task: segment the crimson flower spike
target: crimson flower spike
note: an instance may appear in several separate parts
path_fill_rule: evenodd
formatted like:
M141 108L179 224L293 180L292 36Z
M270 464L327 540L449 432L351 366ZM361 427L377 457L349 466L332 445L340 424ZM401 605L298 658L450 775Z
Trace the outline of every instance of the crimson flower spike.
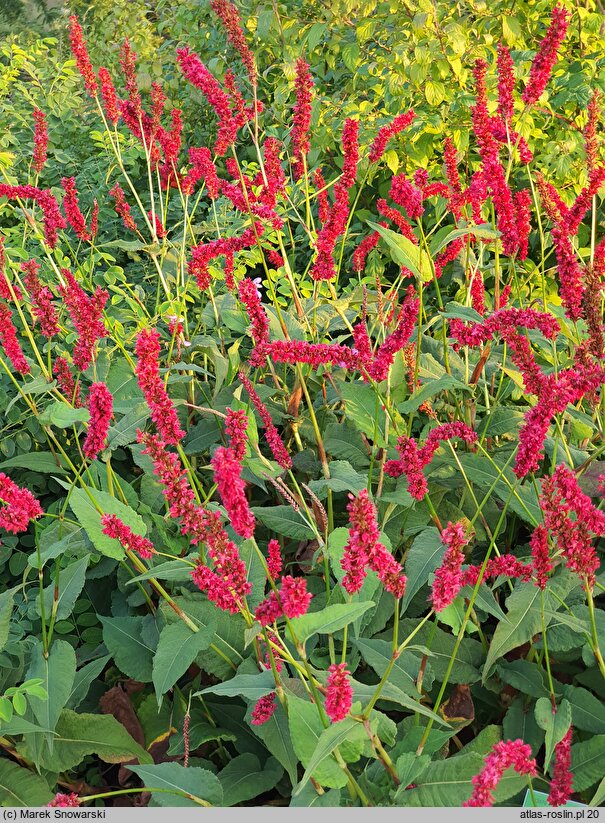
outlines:
M549 80L554 66L556 62L558 49L565 37L568 28L569 12L561 5L556 5L551 14L551 24L542 42L531 66L528 84L522 95L523 101L528 105L535 103L544 91Z

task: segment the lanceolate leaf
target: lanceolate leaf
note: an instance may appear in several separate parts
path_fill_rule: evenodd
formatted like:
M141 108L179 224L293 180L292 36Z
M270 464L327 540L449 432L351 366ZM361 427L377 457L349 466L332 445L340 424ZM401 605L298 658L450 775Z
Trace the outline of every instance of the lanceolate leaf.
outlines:
M4 758L0 760L0 806L26 807L45 806L52 800L53 794L44 778L8 759Z
M354 621L374 605L372 601L346 604L334 604L318 612L309 613L300 617L292 619L290 623L298 641L303 643L314 634L331 634L343 628Z
M152 792L155 801L161 806L176 807L186 807L195 806L200 808L200 803L183 795L190 795L214 806L223 806L223 791L217 776L208 770L196 767L185 768L182 764L174 762L129 767L142 779L144 785L152 789L163 789L169 792Z
M160 635L158 646L153 658L152 678L159 703L162 697L187 670L199 651L208 647L212 641L215 632L216 620L202 628L197 632L193 632L182 620L165 626Z
M348 741L359 741L365 738L366 734L360 722L351 718L345 719L326 728L321 734L311 758L308 763L303 777L293 793L294 796L300 793L319 764L327 758L339 746Z

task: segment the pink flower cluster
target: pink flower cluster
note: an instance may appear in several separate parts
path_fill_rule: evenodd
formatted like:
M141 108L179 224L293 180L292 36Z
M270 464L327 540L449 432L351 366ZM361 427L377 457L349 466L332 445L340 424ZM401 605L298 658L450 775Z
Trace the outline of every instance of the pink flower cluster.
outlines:
M189 82L202 92L217 115L219 122L219 126L214 147L214 153L223 156L227 150L235 141L237 129L237 123L231 108L228 96L219 83L200 59L198 55L187 48L177 49L177 59L182 72Z
M595 538L605 536L605 513L596 508L589 497L581 490L574 472L563 464L559 464L551 476L542 479L542 493L540 499L544 520L544 527L549 532L562 554L569 569L585 579L590 589L594 585L596 572L600 564L593 542Z
M63 793L57 793L51 802L47 804L47 807L78 807L80 804L80 799L76 793L65 794Z
M0 197L6 196L9 200L30 199L35 201L41 209L43 214L43 228L45 240L50 248L55 248L58 240L58 230L66 227L66 223L59 209L57 201L48 189L41 189L28 185L18 185L14 186L0 183Z
M70 178L62 178L61 183L63 189L65 193L63 200L63 208L68 222L78 237L85 242L91 240L91 234L87 228L85 219L79 207L75 178Z
M408 480L408 493L417 500L421 500L428 491L428 486L422 470L430 463L440 443L455 438L460 438L469 444L476 442L478 436L467 425L461 422L456 422L447 424L442 424L431 430L423 446L419 448L415 440L404 436L400 437L397 444L397 449L400 455L399 459L389 460L385 465L385 472L390 476L395 478L405 474Z
M545 89L557 59L557 52L567 33L569 13L562 5L558 5L553 8L551 15L551 24L544 38L532 63L528 83L522 95L523 101L529 105L536 102Z
M406 578L400 565L380 541L380 531L378 526L376 509L364 488L357 497L349 493L349 503L347 507L350 522L349 537L340 566L346 573L341 584L350 595L360 591L369 566L376 573L386 589L398 600L405 594Z
M138 231L137 225L132 215L130 207L125 198L124 193L119 183L116 183L113 188L109 191L109 195L115 199L115 212L121 217L126 228L133 231Z
M434 610L439 612L452 603L462 586L462 565L464 561L464 547L468 544L468 540L465 529L462 523L454 523L449 522L447 527L441 533L441 540L446 547L446 551L440 567L436 570L432 586L431 599Z
M143 536L135 533L120 518L115 515L109 514L102 514L101 521L103 534L111 538L118 539L124 549L136 552L142 559L150 559L156 552L152 542Z
M246 539L253 536L255 528L255 518L249 507L245 492L246 485L241 477L244 442L243 442L238 428L236 437L235 446L217 448L212 458L211 463L214 473L214 480L217 485L219 494L227 512L231 524L235 532ZM237 425L241 422L245 433L248 418L244 415L243 421L239 421ZM229 423L233 431L233 417Z
M113 410L113 396L103 381L91 384L87 404L90 415L88 432L82 448L84 455L91 460L95 459L100 451L106 446L107 435Z
M348 714L352 706L353 690L350 684L350 673L345 662L340 664L333 664L329 666L328 671L329 672L325 702L325 710L332 723L338 722L344 719Z
M273 715L277 707L276 702L276 692L272 692L258 699L252 712L251 719L252 725L262 725L268 721Z
M292 460L271 418L270 413L254 388L251 382L244 373L240 371L238 377L249 396L252 403L259 414L265 427L265 438L276 462L284 469L289 469L292 465Z
M57 382L59 388L63 395L76 407L81 407L80 392L80 388L76 386L74 378L72 374L67 360L61 356L57 356L53 364L53 374Z
M405 130L413 121L415 114L413 110L409 110L396 116L390 123L380 128L369 150L368 159L370 163L377 163L382 157L387 145L391 138Z
M17 335L17 330L12 321L12 313L9 307L4 303L0 303L0 341L8 358L16 371L22 374L28 374L31 369L20 345Z
M46 117L44 113L39 108L34 108L33 114L35 127L34 134L34 148L32 165L37 175L42 171L47 159L48 139L48 133Z
M94 349L98 340L106 336L106 331L103 319L103 310L109 295L104 289L98 286L93 295L89 295L82 289L68 269L62 269L61 272L66 281L66 285L59 288L78 336L77 342L73 354L73 361L75 366L83 372L88 368L94 357Z
M210 512L195 503L195 496L177 455L167 451L166 445L159 437L138 431L137 440L145 446L143 453L148 454L154 463L154 470L164 487L163 493L169 506L170 516L181 520L181 532L189 536L195 544L205 543L210 557L213 562L214 570L200 562L192 573L193 580L202 591L206 591L209 599L222 609L235 613L239 610L242 599L253 589L247 578L247 569L240 557L237 547L229 538L221 524L220 513Z
M238 290L240 299L246 308L248 316L250 320L250 332L255 345L262 348L262 344L268 342L269 336L269 320L263 307L257 290L253 281L248 278L245 278L239 282ZM251 355L250 361L252 365L259 366L262 362L262 357L258 358Z
M48 286L43 286L36 275L40 267L34 259L21 263L21 270L25 273L24 282L30 297L33 314L40 327L41 333L49 339L59 333L59 328L57 312L53 302L53 294Z
M5 474L0 471L0 499L4 504L0 509L0 527L15 534L26 531L31 519L36 519L44 514L38 501L28 489L19 487Z
M188 264L189 273L196 277L197 283L200 290L204 290L208 288L211 282L211 275L207 264L221 255L226 257L225 272L225 279L230 290L233 288L234 253L255 245L257 241L255 232L253 228L248 226L240 236L227 238L222 237L194 246L191 250L191 258Z
M211 0L211 6L213 10L220 18L226 31L228 38L240 56L252 85L256 87L257 81L257 72L253 55L245 40L241 25L238 11L235 5L229 0Z
M565 805L572 795L573 775L571 771L571 753L572 727L570 727L566 734L560 742L556 744L554 753L555 757L555 763L547 801L553 807Z
M97 94L98 86L95 73L88 52L81 27L76 16L72 15L70 18L70 34L71 50L75 57L78 70L83 78L88 92L93 97Z
M294 577L290 575L284 575L281 579L281 587L279 592L271 591L268 597L257 606L255 613L255 618L262 626L266 626L274 622L283 615L290 619L302 616L307 612L313 595L306 588L306 579L301 577Z
M166 391L165 385L159 373L160 335L156 329L144 329L138 335L135 348L137 359L136 371L138 383L150 409L152 418L162 439L168 444L178 444L185 434L180 426L176 410Z
M520 739L515 740L500 741L493 746L491 751L484 760L484 766L480 773L472 778L474 788L470 799L462 805L466 807L491 807L496 800L492 793L502 778L507 769L513 767L517 774L535 776L537 772L536 761L531 757L531 747Z
M293 172L296 179L302 176L305 165L305 159L310 147L309 134L311 119L311 90L313 86L313 81L310 73L309 66L303 58L299 58L296 63L295 91L296 97L293 114L293 124L291 134L291 140L293 161L292 166Z

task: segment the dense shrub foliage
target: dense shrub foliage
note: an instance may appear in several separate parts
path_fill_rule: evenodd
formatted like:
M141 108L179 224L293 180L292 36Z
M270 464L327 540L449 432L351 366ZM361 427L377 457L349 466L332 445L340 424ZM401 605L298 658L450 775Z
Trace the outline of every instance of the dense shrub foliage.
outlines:
M498 21L477 5L401 11L401 3L344 4L319 20L311 3L296 20L285 3L241 16L230 0L214 0L206 11L160 4L116 54L98 35L126 6L100 2L51 40L3 44L0 95L5 103L0 159L1 588L0 798L5 805L148 803L155 805L517 805L543 791L552 805L605 800L605 676L600 541L605 535L603 292L605 241L599 210L605 177L602 159L599 14L523 3Z

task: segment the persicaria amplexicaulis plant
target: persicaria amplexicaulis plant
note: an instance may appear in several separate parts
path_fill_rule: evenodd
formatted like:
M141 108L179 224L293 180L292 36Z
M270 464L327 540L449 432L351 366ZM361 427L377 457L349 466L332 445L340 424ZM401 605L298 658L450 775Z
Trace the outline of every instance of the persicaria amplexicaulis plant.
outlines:
M126 39L116 67L94 67L80 22L70 17L70 44L84 86L86 114L97 117L107 163L106 185L91 198L81 175L49 177L54 160L50 111L32 110L33 141L28 166L0 182L0 362L7 405L24 415L6 426L26 429L32 452L0 466L0 525L29 552L19 605L34 631L26 648L28 679L60 669L66 698L53 717L6 750L41 780L58 779L50 806L73 806L94 798L171 786L190 803L218 806L244 767L262 776L279 801L347 805L488 805L520 798L532 777L548 783L551 806L593 786L571 768L596 746L587 723L603 678L600 540L605 534L601 478L604 427L603 296L605 246L595 214L605 180L601 158L598 93L576 125L584 145L585 179L559 190L532 152L532 139L567 33L571 13L558 4L531 62L501 43L489 60L479 56L470 68L469 147L446 133L429 168L414 168L405 151L427 126L423 114L409 107L375 123L345 109L328 152L314 142L320 80L302 54L294 61L286 120L279 120L236 6L228 0L212 0L232 67L222 75L185 43L172 62L204 116L205 144L158 80L141 89L135 50ZM102 793L71 778L85 756L129 764L124 787ZM86 582L96 635L76 654L61 636ZM60 749L68 735L90 746L78 761ZM40 695L25 704L26 722L41 724ZM577 741L543 710L546 699L552 716L573 717ZM106 731L87 731L97 699ZM45 735L57 736L57 762ZM434 788L455 784L451 798ZM112 739L109 753L93 740Z

